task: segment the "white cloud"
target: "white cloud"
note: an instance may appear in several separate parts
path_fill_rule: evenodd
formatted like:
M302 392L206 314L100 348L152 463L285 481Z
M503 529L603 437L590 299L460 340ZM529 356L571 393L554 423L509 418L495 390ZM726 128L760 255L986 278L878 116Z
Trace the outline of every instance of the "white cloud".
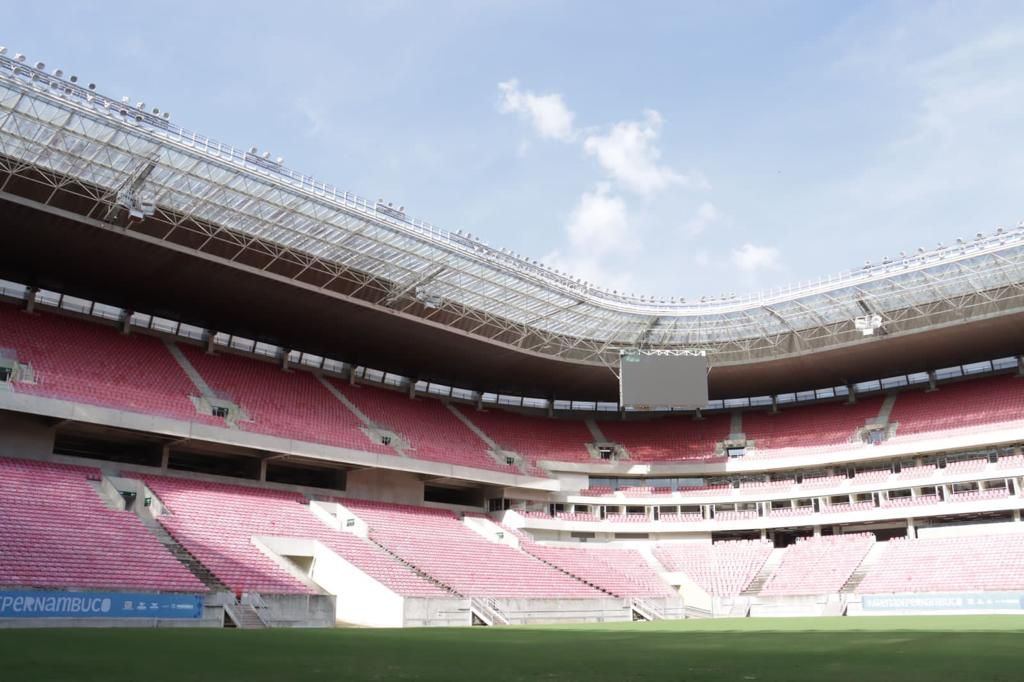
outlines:
M621 256L636 252L640 248L629 228L629 214L625 200L610 193L610 185L601 182L593 191L583 192L565 227L570 247L565 252L557 250L548 254L544 259L549 266L603 287L626 289L633 277L619 269L622 265Z
M609 195L610 187L605 183L600 183L593 192L585 192L573 212L566 229L573 248L598 256L602 256L612 252L629 246L628 216L626 203L623 198Z
M655 144L662 124L662 116L656 111L648 110L643 121L626 121L615 124L607 134L591 134L584 139L583 148L587 154L594 157L609 176L630 190L643 195L650 195L674 185L688 187L706 187L707 183L701 175L689 176L677 172L668 166L659 164L661 153Z
M710 202L703 202L697 209L692 218L688 221L684 227L686 234L692 237L695 237L701 234L711 225L718 222L722 219L722 215L715 205Z
M527 118L541 137L567 142L574 138L574 122L575 114L569 110L560 94L537 95L532 92L520 90L518 80L513 79L497 84L502 96L498 109L503 113L515 113Z
M781 253L777 248L769 246L758 246L748 242L744 244L738 249L732 251L731 258L732 264L739 270L746 273L755 273L761 271L782 270Z

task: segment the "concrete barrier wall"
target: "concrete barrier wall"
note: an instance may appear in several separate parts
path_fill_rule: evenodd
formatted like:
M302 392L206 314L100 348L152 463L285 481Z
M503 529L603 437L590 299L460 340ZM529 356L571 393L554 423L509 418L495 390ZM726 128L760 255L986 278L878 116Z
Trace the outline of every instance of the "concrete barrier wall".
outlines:
M333 627L335 623L336 604L334 595L274 595L260 594L267 608L261 610L261 615L270 627Z
M470 610L470 600L462 598L439 599L429 598L416 598L406 597L404 601L403 626L408 627L466 626L472 625L472 618Z
M628 599L604 598L595 599L496 599L495 602L500 610L508 617L512 624L543 624L613 622L628 621L632 619L632 613Z

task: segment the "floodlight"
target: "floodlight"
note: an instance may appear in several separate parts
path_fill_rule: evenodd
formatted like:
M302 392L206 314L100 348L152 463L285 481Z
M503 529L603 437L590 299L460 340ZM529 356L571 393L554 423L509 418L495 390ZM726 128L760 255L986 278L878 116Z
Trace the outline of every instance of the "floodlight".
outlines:
M75 75L71 75L69 79L71 83L77 83L78 79L79 78Z
M41 62L37 62L34 67L38 70L44 70L45 68L45 63Z
M0 46L0 55L2 55L6 54L7 50L8 49L4 46Z
M24 63L26 59L25 55L21 53L17 53L15 56L15 60L19 63Z
M60 69L58 68L54 70L53 75L54 77L59 78L57 79L63 78L64 72Z
M89 83L88 88L90 90L95 90L96 88L96 84L94 83Z

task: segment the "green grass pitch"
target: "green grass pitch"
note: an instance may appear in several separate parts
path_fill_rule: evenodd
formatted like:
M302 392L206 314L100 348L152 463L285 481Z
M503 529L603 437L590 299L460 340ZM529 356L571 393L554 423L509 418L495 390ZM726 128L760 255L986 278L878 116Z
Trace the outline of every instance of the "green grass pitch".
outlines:
M207 682L287 682L389 680L460 682L550 681L619 682L655 680L689 681L828 682L972 682L1024 680L1024 617L967 616L915 618L736 619L588 626L383 630L360 629L259 631L167 629L0 630L0 678L12 682Z

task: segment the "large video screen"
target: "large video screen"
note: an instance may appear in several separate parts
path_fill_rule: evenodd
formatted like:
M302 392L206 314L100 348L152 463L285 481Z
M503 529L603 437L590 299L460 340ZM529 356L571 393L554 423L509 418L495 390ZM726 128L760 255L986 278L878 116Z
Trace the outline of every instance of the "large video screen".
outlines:
M706 356L692 355L665 355L649 354L641 351L623 353L620 357L620 403L623 407L640 410L672 408L693 409L705 407L708 401L708 365Z

